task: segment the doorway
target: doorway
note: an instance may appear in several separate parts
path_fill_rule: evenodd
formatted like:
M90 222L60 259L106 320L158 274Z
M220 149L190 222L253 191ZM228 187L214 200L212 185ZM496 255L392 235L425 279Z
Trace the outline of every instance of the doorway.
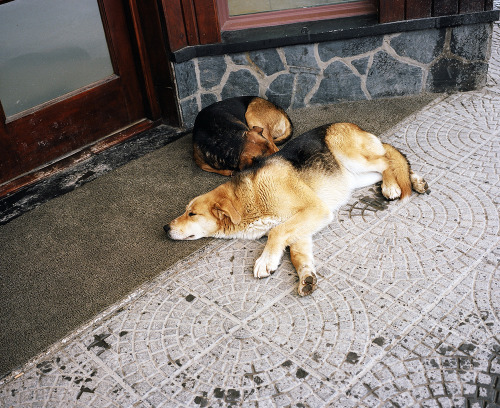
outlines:
M122 139L153 126L153 122L161 118L158 98L155 93L152 75L148 64L145 34L158 36L161 44L161 30L155 1L144 2L112 0L0 0L0 197L22 186L31 174L76 152L103 140ZM140 30L143 17L159 26L155 29L148 27L145 33ZM168 65L166 57L160 61ZM154 63L160 60L156 54Z

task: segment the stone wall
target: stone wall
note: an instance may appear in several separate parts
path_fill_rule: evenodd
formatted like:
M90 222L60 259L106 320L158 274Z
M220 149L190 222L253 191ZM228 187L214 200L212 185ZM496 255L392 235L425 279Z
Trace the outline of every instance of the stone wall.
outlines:
M239 95L259 95L272 101L287 110L307 106L331 104L336 102L399 96L431 92L449 92L473 90L486 84L492 25L488 23L416 31L311 44L297 45L236 54L197 58L174 65L182 118L185 127L191 127L199 110L215 101Z

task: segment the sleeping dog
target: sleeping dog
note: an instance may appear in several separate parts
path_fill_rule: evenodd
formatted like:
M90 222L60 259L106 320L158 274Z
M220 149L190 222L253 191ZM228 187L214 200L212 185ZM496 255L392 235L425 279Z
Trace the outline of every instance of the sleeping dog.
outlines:
M200 111L196 118L193 130L193 154L196 164L205 171L214 172L228 176L232 175L234 171L242 170L252 165L256 158L267 156L278 151L276 145L288 140L292 133L292 126L290 120L284 111L267 100L254 96L244 96L227 99L213 104Z
M231 180L209 192L193 199L187 206L185 213L172 221L165 229L172 240L191 240L207 237L257 239L267 234L268 238L264 251L254 264L254 276L258 278L267 277L278 268L285 247L290 247L291 260L299 276L298 294L303 296L311 293L317 288L317 279L313 260L312 235L333 221L333 212L347 202L353 190L382 180L382 193L389 200L408 197L413 190L423 194L428 188L424 179L412 171L404 155L390 145L381 142L379 138L350 123L337 123L312 130L292 140L278 152L260 161L253 167L235 175Z

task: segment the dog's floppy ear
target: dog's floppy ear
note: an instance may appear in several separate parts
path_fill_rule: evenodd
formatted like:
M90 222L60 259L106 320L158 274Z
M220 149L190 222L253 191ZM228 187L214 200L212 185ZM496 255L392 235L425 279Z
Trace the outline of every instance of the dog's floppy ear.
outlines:
M236 225L241 222L241 215L234 206L232 202L228 199L224 199L214 204L212 212L218 219L222 220L224 216L229 217L232 223Z
M257 126L253 126L252 130L262 135L263 130L265 129L262 128Z

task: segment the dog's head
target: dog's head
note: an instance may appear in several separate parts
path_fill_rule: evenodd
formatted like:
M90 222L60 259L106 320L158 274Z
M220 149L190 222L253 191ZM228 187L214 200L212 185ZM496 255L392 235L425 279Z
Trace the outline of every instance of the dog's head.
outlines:
M183 214L164 227L165 230L171 239L178 240L194 240L206 237L222 235L231 228L231 225L238 225L241 221L241 210L237 209L232 200L222 194L219 188L210 192L195 198L187 205L186 210Z
M254 165L254 160L262 157L266 157L278 151L278 149L269 135L269 132L264 132L264 129L260 127L255 126L245 133L245 143L239 159L239 166L240 170L250 167Z
M253 126L253 128L248 130L246 134L247 149L254 150L254 156L267 156L273 154L279 150L276 146L272 138L269 134L269 132L265 132L263 128L257 126Z

